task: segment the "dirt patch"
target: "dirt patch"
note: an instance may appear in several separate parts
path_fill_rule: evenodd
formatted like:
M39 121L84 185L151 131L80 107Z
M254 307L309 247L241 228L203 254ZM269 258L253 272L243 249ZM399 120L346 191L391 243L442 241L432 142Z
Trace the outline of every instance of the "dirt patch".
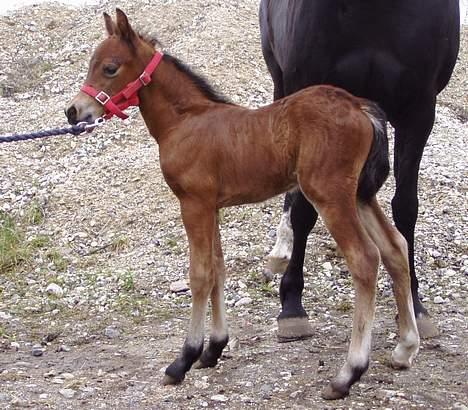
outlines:
M60 137L19 144L2 144L0 151L0 210L11 218L18 241L8 242L12 252L22 255L0 273L0 408L20 407L65 409L100 408L132 409L265 408L465 409L468 395L466 369L468 331L466 317L468 258L466 242L467 204L466 146L468 141L467 112L467 59L468 33L464 29L460 56L452 82L440 97L435 127L421 164L420 215L416 233L418 244L416 259L422 293L442 336L424 342L413 369L401 373L388 368L389 353L396 344L395 308L388 278L380 275L371 367L346 400L330 403L320 400L320 392L344 360L350 335L353 300L352 282L331 240L320 225L311 237L307 252L304 303L317 334L310 340L287 344L276 343L276 317L279 311L278 277L270 284L260 282L264 259L273 244L276 225L280 218L282 199L277 198L260 205L225 209L222 214L222 234L229 276L226 287L231 342L216 369L190 371L182 386L161 387L162 371L177 356L187 329L190 310L190 292L171 293L169 284L185 278L188 264L187 245L177 202L165 184L158 167L158 151L136 109L125 123L112 121L93 134L80 137ZM0 116L0 134L50 128L64 123L63 108L85 77L91 51L103 37L102 11L111 12L117 3L110 1L97 6L76 9L51 4L27 8L0 18ZM137 1L122 0L118 4L140 28L154 31L167 50L188 63L237 104L256 106L271 102L272 85L261 55L256 0L234 2L177 0ZM388 211L393 186L391 180L379 196Z

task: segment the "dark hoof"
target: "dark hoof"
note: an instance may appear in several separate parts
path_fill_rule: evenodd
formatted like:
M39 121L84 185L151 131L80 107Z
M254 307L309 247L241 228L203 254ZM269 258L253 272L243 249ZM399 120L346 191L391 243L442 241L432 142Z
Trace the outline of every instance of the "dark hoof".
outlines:
M322 392L321 395L323 399L328 400L333 400L342 399L348 396L349 394L349 390L344 390L346 391L335 389L332 384L331 382Z
M173 385L180 384L184 379L185 378L180 379L176 379L176 378L169 375L165 374L162 381L162 384L166 386L167 385Z
M198 360L193 366L194 369L200 369L207 368L208 366L204 364L204 363L200 361L202 360Z
M194 365L193 367L196 369L212 368L216 366L217 362L208 363L201 361L203 360L198 360Z
M416 318L416 319L418 330L420 337L421 338L425 339L432 338L438 336L439 336L440 333L438 329L432 321L429 315L421 314Z
M290 318L278 319L278 329L277 338L280 343L289 342L306 339L313 335L313 330L309 322L307 317L296 317Z

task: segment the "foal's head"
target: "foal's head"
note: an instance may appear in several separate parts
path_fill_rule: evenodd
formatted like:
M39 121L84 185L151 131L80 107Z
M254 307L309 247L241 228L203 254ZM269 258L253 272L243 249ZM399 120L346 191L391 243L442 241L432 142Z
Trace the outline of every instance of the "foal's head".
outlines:
M95 89L104 91L107 95L112 96L121 90L129 83L137 79L145 67L143 61L149 60L154 51L151 45L141 39L129 24L127 17L120 9L116 9L116 22L106 13L104 13L105 26L108 36L96 49L91 59L87 76L86 83ZM80 91L67 106L65 112L70 123L74 124L82 121L90 123L104 114L103 106L90 96Z

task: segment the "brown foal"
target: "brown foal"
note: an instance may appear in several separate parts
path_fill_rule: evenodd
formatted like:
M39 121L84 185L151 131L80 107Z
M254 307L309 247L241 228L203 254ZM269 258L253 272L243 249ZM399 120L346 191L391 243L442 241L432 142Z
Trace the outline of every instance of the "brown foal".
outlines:
M117 9L116 23L105 13L105 22L108 36L97 48L91 60L86 83L88 88L99 90L113 97L129 83L137 79L154 56L161 57L149 84L146 80L138 92L140 110L148 129L159 145L161 168L166 181L180 202L181 212L190 247L190 284L192 292L192 311L189 329L181 354L166 370L164 384L180 383L194 363L199 367L215 366L228 340L223 290L225 270L219 230L218 211L223 207L263 201L298 186L319 213L343 253L354 281L356 299L351 340L346 362L323 392L323 397L330 399L346 397L351 386L368 367L371 344L371 331L374 317L376 280L380 257L392 277L397 304L400 339L392 355L392 362L395 368L409 368L419 349L419 338L412 305L406 244L404 239L385 216L377 202L375 195L389 173L385 118L373 103L353 96L342 90L327 86L311 87L267 106L253 110L228 103L216 94L204 81L176 59L155 50L155 44L134 32L125 14ZM93 121L108 111L102 102L90 97L89 93L80 92L65 109L70 122ZM204 324L209 299L211 299L212 319L209 343L204 351Z

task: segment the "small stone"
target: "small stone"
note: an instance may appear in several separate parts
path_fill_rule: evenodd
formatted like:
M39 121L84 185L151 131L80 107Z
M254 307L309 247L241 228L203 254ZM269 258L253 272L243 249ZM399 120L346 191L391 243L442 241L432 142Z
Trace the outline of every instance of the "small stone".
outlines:
M0 319L4 320L8 320L11 319L12 316L10 314L6 312L0 311Z
M298 397L302 392L301 390L299 390L292 392L290 395L290 397L294 399Z
M441 304L445 303L445 300L440 296L436 296L435 298L434 296L433 302L436 304Z
M10 397L6 394L2 393L0 393L0 402L6 402L10 401Z
M39 399L44 400L48 399L48 395L47 393L43 393L39 395Z
M73 398L76 392L74 391L76 390L68 389L60 389L59 392L62 396L68 399L69 399Z
M235 304L236 307L247 305L251 303L252 303L252 299L249 297L242 297L242 298L238 300Z
M43 374L44 377L46 378L55 377L57 373L56 370L53 369Z
M228 344L229 350L230 351L238 350L240 346L240 342L238 338L237 337L233 337L233 338L229 340Z
M211 385L208 382L201 380L195 380L194 385L197 389L206 389Z
M120 335L120 331L115 327L113 326L108 326L105 330L104 334L109 338L115 338L119 336Z
M68 352L72 349L67 345L61 345L57 348L57 352Z
M11 342L10 347L12 349L18 351L20 347L19 343L17 342Z
M62 288L58 285L54 283L51 283L47 286L46 291L49 295L52 295L58 297L62 297L64 292Z
M224 402L228 401L228 398L225 396L221 394L217 394L219 395L215 395L211 396L211 400L220 402Z
M75 376L71 373L63 373L59 376L62 378L66 380L69 380L74 378Z
M329 271L333 269L333 267L331 263L330 262L326 262L322 264L322 266L325 270Z
M176 281L171 283L169 288L171 292L176 293L185 292L189 290L190 289L186 281L182 279L183 280Z
M82 393L81 392L81 397L82 399L91 397L91 396L95 394L96 389L92 387L81 387L80 390Z
M44 348L40 345L36 344L37 345L33 345L31 352L33 356L38 357L42 356L44 352Z

